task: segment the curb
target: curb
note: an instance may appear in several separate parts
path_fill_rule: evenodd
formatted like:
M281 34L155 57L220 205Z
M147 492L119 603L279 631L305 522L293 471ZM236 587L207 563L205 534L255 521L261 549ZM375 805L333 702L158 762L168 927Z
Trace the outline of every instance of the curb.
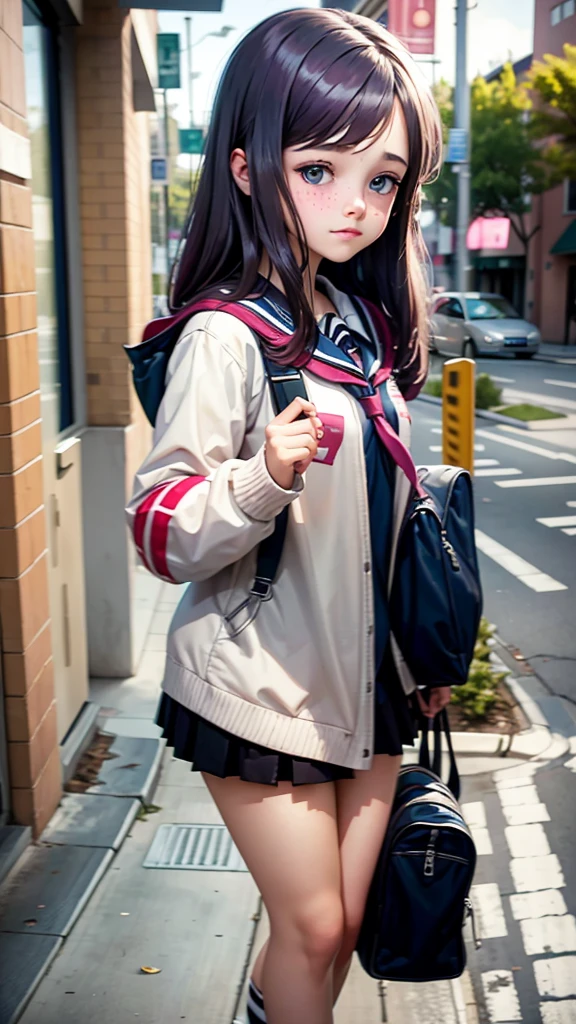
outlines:
M530 427L529 424L510 416L505 416L485 410L476 409L475 414L476 418L487 419L496 422L508 425L512 425L521 429L529 431ZM433 396L420 393L416 400L422 401L442 407L442 399Z
M570 751L570 739L554 731L544 712L524 688L520 679L516 678L509 667L493 649L490 654L489 660L499 672L505 672L507 676L505 682L530 725L512 736L498 733L462 732L452 732L452 739L455 753L465 756L498 756L504 759L510 755L528 759L549 761L562 756ZM501 640L497 640L498 644L504 646Z

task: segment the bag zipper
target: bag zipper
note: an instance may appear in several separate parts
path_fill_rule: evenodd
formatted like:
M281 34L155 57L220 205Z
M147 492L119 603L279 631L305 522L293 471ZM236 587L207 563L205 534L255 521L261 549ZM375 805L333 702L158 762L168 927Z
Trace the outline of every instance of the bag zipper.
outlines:
M469 897L465 897L464 901L465 911L464 920L463 924L465 924L468 918L471 918L472 933L475 949L478 950L482 945L482 940L478 937L476 929L476 923L474 909L472 902Z

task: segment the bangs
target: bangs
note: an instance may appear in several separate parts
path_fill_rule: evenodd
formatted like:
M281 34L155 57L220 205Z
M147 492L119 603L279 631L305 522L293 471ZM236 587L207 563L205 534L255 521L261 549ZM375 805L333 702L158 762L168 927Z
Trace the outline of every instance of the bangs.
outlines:
M299 67L292 84L286 110L283 147L324 145L336 137L335 147L353 147L386 126L391 118L396 94L394 73L391 63L364 40L358 45L351 48L349 34L329 32L310 51ZM340 36L341 45L337 48L335 36Z

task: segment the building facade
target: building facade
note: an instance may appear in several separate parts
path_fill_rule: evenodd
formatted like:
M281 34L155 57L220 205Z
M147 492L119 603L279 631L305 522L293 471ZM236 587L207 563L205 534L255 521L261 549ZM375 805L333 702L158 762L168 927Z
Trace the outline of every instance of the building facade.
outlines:
M153 110L156 81L156 12L123 9L112 0L0 0L0 826L26 825L38 836L58 804L75 742L91 720L88 675L130 676L139 652L139 615L148 598L128 541L122 512L128 482L150 438L136 403L123 344L135 344L151 312L149 111Z
M545 340L558 343L576 344L576 182L567 180L557 187L533 199L533 223L539 227L530 246L528 296L532 318L538 324ZM539 61L547 53L562 55L564 42L576 45L576 0L535 0L534 59Z

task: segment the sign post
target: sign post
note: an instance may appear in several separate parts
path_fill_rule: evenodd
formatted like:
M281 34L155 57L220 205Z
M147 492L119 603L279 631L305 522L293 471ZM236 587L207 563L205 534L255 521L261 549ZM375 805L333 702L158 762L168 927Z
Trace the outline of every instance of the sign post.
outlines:
M474 467L475 388L475 360L461 358L449 360L444 363L443 371L442 404L442 457L444 463L465 468L473 475Z

